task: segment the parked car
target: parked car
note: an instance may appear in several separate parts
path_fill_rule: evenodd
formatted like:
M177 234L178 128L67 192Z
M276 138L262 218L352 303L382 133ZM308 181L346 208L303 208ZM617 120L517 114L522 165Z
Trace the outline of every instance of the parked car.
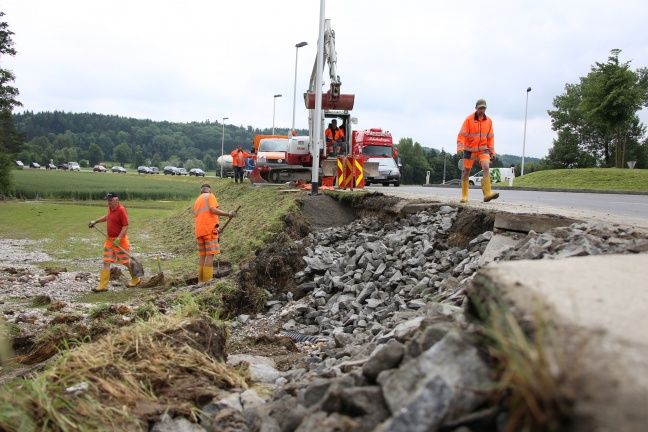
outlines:
M158 167L149 167L149 168L151 172L149 173L154 174L160 174L159 169Z
M173 166L166 166L163 171L164 175L179 175L178 168Z
M21 161L17 160L15 161L15 165L18 169L22 169L24 168L24 164Z
M34 168L39 169L42 167L37 163L35 162L31 162L29 165L30 168Z
M56 168L63 170L68 170L68 164L66 163L65 163L58 165L58 167Z
M152 172L150 168L146 166L139 166L137 169L137 173L140 174L152 174Z
M384 187L392 184L397 187L400 186L401 173L398 166L393 158L389 157L383 158L369 158L367 162L379 162L379 175L375 177L366 177L365 184L368 186L374 183L382 183Z
M76 162L68 162L68 170L73 171L80 171L80 167L78 163Z
M105 172L107 171L105 167L106 166L100 165L95 165L93 168L93 172Z
M189 171L189 176L196 176L196 177L200 176L204 177L205 176L205 172L201 169L197 168L194 168Z
M45 165L45 168L49 170L56 170L57 168L54 164L50 163L49 163Z
M126 173L127 171L126 169L120 166L113 166L111 169L112 172L115 173Z
M178 168L178 174L176 175L185 175L186 177L187 173L187 172L185 168Z

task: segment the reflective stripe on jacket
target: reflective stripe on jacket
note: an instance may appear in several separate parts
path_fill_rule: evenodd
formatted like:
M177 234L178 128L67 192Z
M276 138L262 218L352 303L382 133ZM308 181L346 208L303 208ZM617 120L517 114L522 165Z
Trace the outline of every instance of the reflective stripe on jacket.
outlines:
M457 151L461 151L465 150L470 152L487 150L491 153L495 153L494 146L494 133L492 125L492 120L486 116L482 119L478 118L477 112L468 116L464 121L457 138Z
M204 193L194 202L195 233L197 239L198 238L211 233L216 225L219 224L219 216L211 212L212 207L219 207L215 196L210 193Z

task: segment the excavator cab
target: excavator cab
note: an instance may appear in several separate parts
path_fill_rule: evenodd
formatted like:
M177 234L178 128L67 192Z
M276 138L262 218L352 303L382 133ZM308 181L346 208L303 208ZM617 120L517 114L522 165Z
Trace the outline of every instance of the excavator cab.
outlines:
M351 152L350 137L352 132L351 123L351 114L347 111L324 111L324 132L326 145L325 154L326 158L334 158L338 156L343 156ZM334 119L337 127L334 131L327 133L326 129L331 128Z

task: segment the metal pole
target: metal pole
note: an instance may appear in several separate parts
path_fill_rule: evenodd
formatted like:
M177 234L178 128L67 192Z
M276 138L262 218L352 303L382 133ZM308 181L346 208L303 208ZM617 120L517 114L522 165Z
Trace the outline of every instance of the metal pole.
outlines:
M443 184L445 184L446 174L446 158L447 154L443 148L442 149L442 150L444 154L444 165L443 180Z
M320 16L318 37L316 82L315 85L315 106L313 122L312 164L311 195L318 195L319 169L320 149L322 118L322 83L324 40L325 10L325 0L320 0Z
M226 117L222 119L222 140L221 157L221 161L220 166L221 164L220 176L221 180L223 178L223 174L224 156L224 123L228 118Z
M278 97L282 97L281 93L276 95L274 95L273 104L273 124L272 135L276 134L275 133L275 114L276 100Z
M528 87L526 93L526 98L525 119L524 131L523 144L522 158L521 167L521 176L524 176L525 153L526 129L527 125L528 99L529 95L529 92L532 90L531 87Z
M301 42L295 45L296 49L295 71L294 86L293 103L292 130L293 136L295 133L295 122L296 100L296 87L297 77L298 55L298 50L299 48L307 45L307 42Z

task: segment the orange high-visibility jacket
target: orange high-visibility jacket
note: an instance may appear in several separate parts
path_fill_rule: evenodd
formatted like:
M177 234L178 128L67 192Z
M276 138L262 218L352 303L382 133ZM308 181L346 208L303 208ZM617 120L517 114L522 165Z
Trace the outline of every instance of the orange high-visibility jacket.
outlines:
M232 165L236 167L244 167L245 165L245 158L254 158L254 154L249 154L242 150L235 149L235 150L231 152L231 155L233 159Z
M333 141L331 140L339 141L343 141L344 139L344 132L340 129L339 128L335 129L335 134L333 134L333 132L330 127L325 130L325 133L327 141Z
M212 232L219 223L219 216L211 212L211 208L215 207L219 207L216 197L210 193L202 193L194 203L195 233L197 239Z
M457 152L465 150L473 152L485 150L492 154L495 154L494 143L494 133L491 119L485 115L483 119L479 119L477 112L468 116L464 121L457 138Z

